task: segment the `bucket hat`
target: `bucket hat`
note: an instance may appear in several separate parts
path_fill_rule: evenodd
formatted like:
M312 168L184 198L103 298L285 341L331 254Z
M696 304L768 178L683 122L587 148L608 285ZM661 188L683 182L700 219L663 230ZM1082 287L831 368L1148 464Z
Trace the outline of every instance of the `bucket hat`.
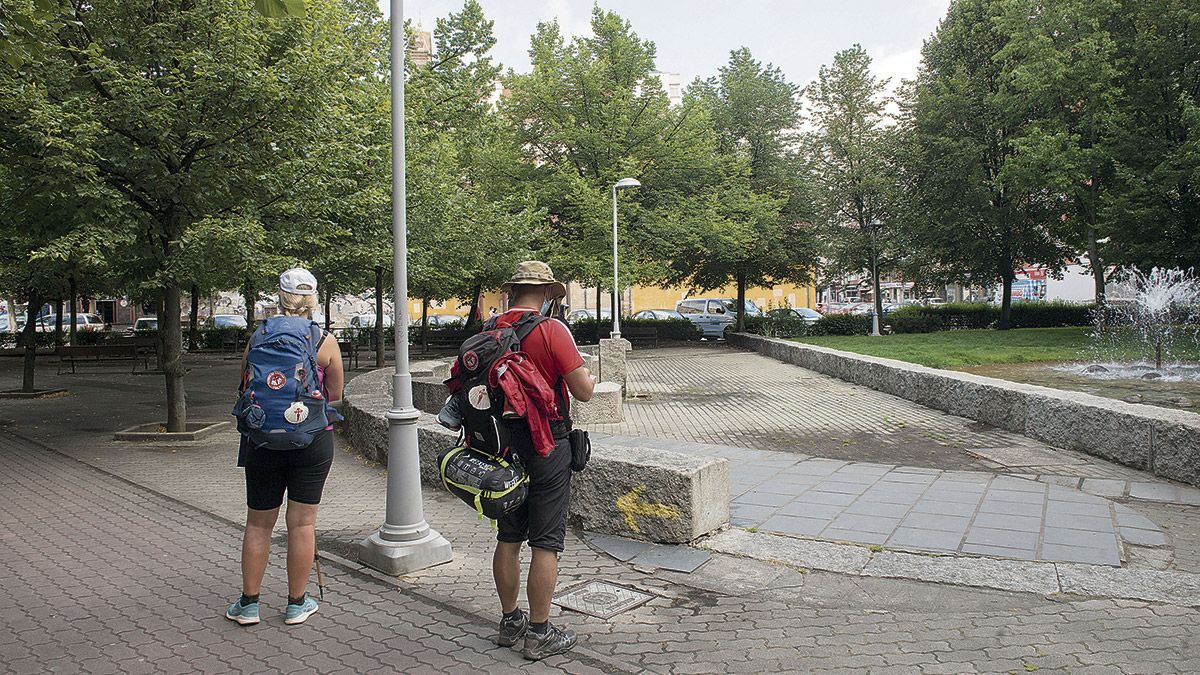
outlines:
M565 285L555 279L552 270L548 264L538 261L526 261L518 263L511 278L501 286L501 290L507 292L515 285L551 285L551 297L562 297L566 295Z

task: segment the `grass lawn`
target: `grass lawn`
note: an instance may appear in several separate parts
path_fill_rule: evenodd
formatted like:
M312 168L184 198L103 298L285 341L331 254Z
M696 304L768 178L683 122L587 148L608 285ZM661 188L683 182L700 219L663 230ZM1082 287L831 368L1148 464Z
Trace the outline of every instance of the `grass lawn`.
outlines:
M1005 363L1068 361L1086 358L1092 345L1090 326L1064 328L1035 328L1004 331L990 330L964 330L917 334L886 335L881 337L859 336L830 336L797 338L796 341L863 354L896 359L932 367L952 369L968 366Z

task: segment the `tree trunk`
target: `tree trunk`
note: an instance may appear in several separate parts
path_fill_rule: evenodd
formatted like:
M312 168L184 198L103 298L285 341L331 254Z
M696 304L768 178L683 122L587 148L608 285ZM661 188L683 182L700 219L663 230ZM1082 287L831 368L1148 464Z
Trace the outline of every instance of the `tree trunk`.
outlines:
M27 319L23 334L24 349L22 391L27 392L33 392L36 362L36 330L37 316L43 302L40 292L32 291L28 294Z
M1104 267L1099 251L1099 246L1097 240L1097 232L1095 227L1088 227L1088 257L1094 280L1096 314L1098 322L1102 325L1106 322L1106 288Z
M601 325L602 313L601 309L602 291L599 282L597 282L596 293L596 340L598 344L602 336L601 331Z
M68 283L70 299L70 322L68 327L69 335L69 343L73 346L77 344L77 309L78 305L77 296L77 287L75 277L72 275L68 277Z
M193 284L190 290L190 303L189 322L188 341L189 349L194 350L198 348L199 338L198 320L199 308L199 293L197 285Z
M182 290L178 283L171 282L164 287L162 293L162 311L158 317L159 351L162 355L162 368L165 376L167 412L166 428L168 432L186 432L187 419L186 398L184 386L185 371L182 361L182 334L180 317Z
M875 323L882 322L883 315L880 276L877 252L873 249L872 254L873 258L872 263L872 283L874 306L874 311L876 319Z
M56 347L63 345L63 318L62 313L64 304L62 296L56 298L55 307L55 321L54 338Z
M255 293L250 284L246 283L243 287L242 292L245 305L245 312L247 323L247 330L252 331L256 322L256 311L255 304L257 297L257 293Z
M422 352L428 352L428 312L429 300L426 298L422 298L422 305L421 318Z
M376 358L376 368L383 368L385 363L384 325L383 304L383 267L375 267L375 310L376 318L374 326L375 332Z
M745 307L746 285L746 276L743 270L739 270L736 275L737 285L737 301L736 314L737 318L736 327L737 332L745 332Z
M17 326L15 308L15 303L12 297L10 296L6 298L7 308L7 316L9 317L8 326L8 333L17 334Z
M473 288L472 298L468 317L465 323L465 328L469 331L477 329L482 322L482 318L480 310L479 299L482 289L482 284L476 283Z
M997 327L1000 330L1008 330L1011 325L1012 291L1012 286L1015 276L1010 271L1002 277L1002 295L1001 312Z
M332 286L331 284L327 284L325 290L324 315L324 327L327 332L331 329L331 312Z

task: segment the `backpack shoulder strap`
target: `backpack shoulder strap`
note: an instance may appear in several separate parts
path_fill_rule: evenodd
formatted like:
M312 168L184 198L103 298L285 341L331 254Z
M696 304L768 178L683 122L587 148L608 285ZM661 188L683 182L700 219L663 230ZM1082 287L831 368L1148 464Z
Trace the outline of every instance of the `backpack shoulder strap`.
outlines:
M519 341L523 342L536 327L549 318L535 312L529 312L513 324L512 327Z

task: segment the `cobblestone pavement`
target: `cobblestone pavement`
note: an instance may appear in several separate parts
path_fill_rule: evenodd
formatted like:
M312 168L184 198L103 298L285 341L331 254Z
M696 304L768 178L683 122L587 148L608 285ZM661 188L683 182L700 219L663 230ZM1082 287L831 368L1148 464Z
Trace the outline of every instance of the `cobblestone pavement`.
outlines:
M597 431L616 435L664 438L685 442L800 453L823 458L942 469L1001 471L1025 474L1046 474L1141 480L1143 473L1076 453L1053 450L1033 439L931 409L909 401L753 353L715 345L635 351L629 363L629 394L623 423L590 427Z
M237 585L237 529L221 520L241 521L242 477L234 465L233 434L169 447L111 442L111 431L154 418L161 379L90 375L61 379L74 393L63 399L6 404L1 414L17 430L130 482L116 480L45 451L0 447L0 537L0 568L13 585L11 608L0 621L0 671L48 670L51 658L70 672L75 654L90 659L88 671L140 670L292 670L295 664L263 661L264 634L271 653L337 659L322 672L367 670L357 660L386 652L415 660L405 671L460 671L471 667L501 670L520 664L485 644L497 605L487 570L494 533L456 500L432 489L425 494L426 516L454 545L455 561L391 583L327 565L327 602L310 624L292 633L269 620L253 636L218 618L224 602ZM590 579L606 579L655 594L654 601L606 621L559 611L555 616L578 629L583 641L575 661L549 662L544 667L580 672L596 664L608 669L674 673L727 672L1195 672L1200 670L1200 611L1168 604L1013 593L801 570L718 554L690 575L637 569L596 552L572 532L562 562L561 590ZM322 550L349 553L361 536L374 528L383 514L384 473L341 451L334 465L318 525ZM223 419L228 405L230 365L196 363L188 391L195 419ZM1175 507L1172 523L1195 528L1192 507ZM273 565L268 588L282 589L282 572ZM96 557L113 563L94 569Z

